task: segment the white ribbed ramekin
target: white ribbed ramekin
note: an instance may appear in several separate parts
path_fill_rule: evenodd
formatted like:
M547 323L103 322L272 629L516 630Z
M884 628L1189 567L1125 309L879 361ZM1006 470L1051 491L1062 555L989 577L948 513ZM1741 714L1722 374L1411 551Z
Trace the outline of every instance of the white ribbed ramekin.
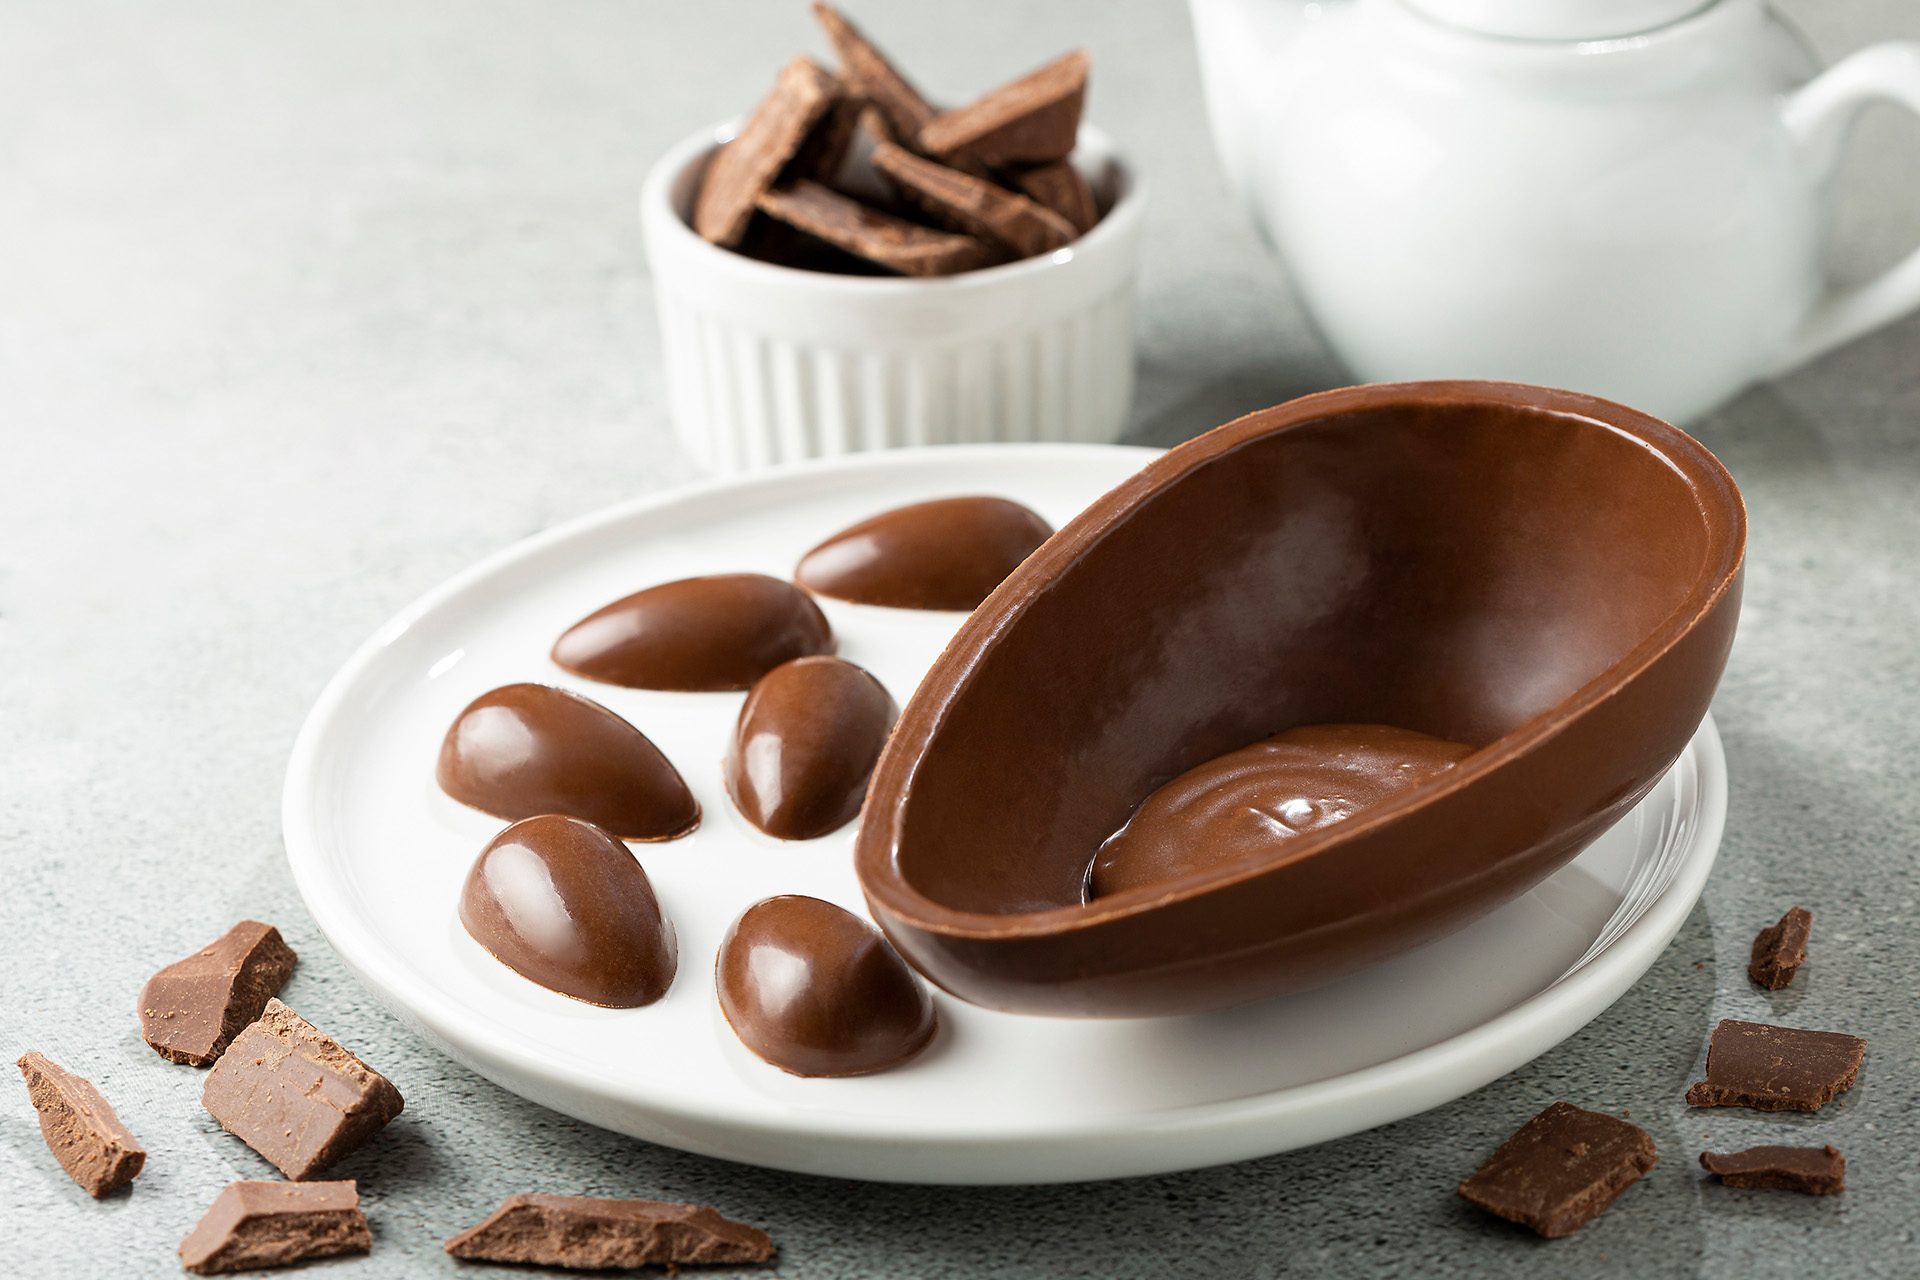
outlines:
M1143 196L1137 177L1104 133L1083 125L1074 159L1114 203L1095 228L1054 254L938 279L843 276L771 265L712 245L692 232L688 220L699 177L724 130L706 130L675 147L649 173L641 195L642 222L660 320L673 419L682 445L695 461L715 473L733 472L805 458L898 446L991 441L1111 441L1124 426L1133 386L1133 298Z

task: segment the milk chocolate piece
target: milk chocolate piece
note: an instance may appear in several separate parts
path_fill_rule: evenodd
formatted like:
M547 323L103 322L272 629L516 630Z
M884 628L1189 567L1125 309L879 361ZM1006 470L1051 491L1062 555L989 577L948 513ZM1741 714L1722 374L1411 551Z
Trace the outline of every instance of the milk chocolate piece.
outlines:
M862 603L904 608L965 611L975 607L1053 532L1044 519L1020 504L994 497L958 497L897 507L840 531L808 552L795 570L798 583L819 594Z
M1804 959L1810 931L1811 913L1796 905L1775 924L1761 931L1756 937L1752 946L1749 973L1750 979L1757 985L1774 991L1790 985Z
M183 1266L191 1273L206 1275L283 1266L318 1258L370 1251L372 1242L368 1221L359 1207L356 1182L347 1180L298 1184L270 1181L236 1181L225 1187L177 1250Z
M1691 1106L1744 1106L1765 1111L1815 1111L1854 1083L1864 1053L1865 1041L1850 1035L1728 1020L1721 1021L1710 1037L1706 1079L1691 1086L1685 1100Z
M965 106L937 116L918 132L919 149L938 158L962 152L991 167L1019 163L1041 163L1064 159L1074 149L1089 69L1088 54L1075 50Z
M795 155L814 126L843 94L837 79L803 55L797 55L782 68L773 88L731 141L721 146L709 161L694 208L693 227L699 235L720 246L736 245L745 233L756 202Z
M858 815L869 778L897 714L897 706L881 683L863 669L835 657L801 657L778 667L755 684L742 709L723 765L727 788L739 810L754 826L780 839L812 839L838 829Z
M871 101L882 113L895 136L913 140L938 113L861 32L841 14L824 3L814 3L813 13L824 29L841 64L841 73L853 93Z
M486 1219L445 1242L446 1253L467 1260L595 1269L766 1262L775 1250L766 1232L725 1218L710 1207L666 1202L523 1193L510 1196Z
M246 919L201 951L156 972L143 987L137 1005L144 1040L163 1057L173 1062L209 1066L243 1027L258 1018L268 999L275 996L295 966L296 956L273 926Z
M923 277L947 275L992 264L998 258L994 250L976 237L942 232L869 208L817 182L805 179L762 193L758 205L764 212L841 248L906 275Z
M616 1008L642 1007L659 999L671 984L677 967L676 935L661 909L645 871L627 847L606 831L584 820L557 814L528 818L507 827L482 850L465 880L457 913L468 933L494 956L532 982L587 1003Z
M471 702L450 727L441 747L436 770L437 782L449 796L472 807L512 821L547 813L563 813L586 819L627 840L665 840L685 835L700 823L700 807L674 766L640 731L598 703L557 688L523 682L494 689Z
M269 1000L260 1019L243 1030L214 1064L203 1088L203 1106L230 1132L239 1137L293 1181L304 1181L362 1146L403 1109L402 1095L388 1080L276 999Z
M785 895L757 902L736 921L721 945L715 967L719 1005L732 1028L749 1050L773 1065L795 1075L815 1077L861 1075L895 1066L917 1054L932 1039L937 1019L930 995L878 931L843 908L812 897Z
M1566 1237L1606 1210L1625 1190L1658 1162L1651 1136L1637 1126L1607 1114L1589 1111L1558 1101L1523 1125L1458 1190L1460 1195L1485 1210L1528 1227L1546 1238Z
M72 1179L93 1197L100 1197L129 1183L143 1168L146 1152L91 1082L58 1066L38 1052L30 1051L17 1060L48 1148Z
M832 652L831 626L809 596L791 583L762 574L738 573L690 578L658 585L610 603L569 628L554 645L551 658L561 667L588 678L627 687L658 690L701 691L744 689L778 665L796 657Z
M897 273L879 264L857 256L786 223L756 211L747 233L733 252L781 267L826 273L878 277L896 277Z
M1727 1186L1790 1190L1819 1195L1836 1193L1845 1190L1845 1157L1835 1148L1830 1145L1819 1147L1761 1146L1730 1153L1701 1152L1700 1164Z
M1066 159L1037 166L1015 170L1011 174L1012 181L1026 196L1065 218L1079 234L1090 230L1099 220L1098 207L1089 184L1076 166Z
M916 155L897 145L882 144L873 151L872 164L938 219L960 230L1007 245L1020 257L1029 257L1059 248L1075 237L1075 229L1065 218L1042 205L991 183Z

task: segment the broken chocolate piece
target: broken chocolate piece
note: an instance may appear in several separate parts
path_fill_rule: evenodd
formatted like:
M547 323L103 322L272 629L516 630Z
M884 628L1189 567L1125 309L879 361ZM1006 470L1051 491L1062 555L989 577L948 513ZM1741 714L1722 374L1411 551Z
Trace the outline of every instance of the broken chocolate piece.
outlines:
M1811 913L1796 905L1775 924L1761 931L1754 940L1748 972L1751 980L1757 985L1772 990L1784 988L1792 982L1804 960L1810 932Z
M1813 1112L1853 1084L1864 1053L1865 1041L1850 1035L1728 1020L1721 1021L1712 1034L1708 1053L1707 1078L1691 1086L1684 1099L1691 1106L1744 1106L1765 1111L1796 1110Z
M246 919L201 951L156 972L143 987L137 1004L144 1040L165 1059L201 1067L210 1065L239 1031L258 1018L268 999L275 996L294 968L296 956L275 927Z
M1077 49L968 105L937 116L918 132L919 149L941 158L961 152L989 166L1062 160L1074 149L1089 69L1089 55Z
M871 159L875 167L909 194L921 206L959 230L1007 244L1021 258L1052 251L1074 238L1074 228L1064 217L1023 196L912 153L894 144L876 146Z
M700 236L720 246L734 246L744 235L758 199L793 158L814 126L843 94L838 80L803 55L797 55L784 66L773 88L742 127L738 135L715 152L706 169L694 210L693 227Z
M998 255L977 237L940 232L868 208L816 182L804 179L788 187L769 190L759 198L760 208L770 215L862 257L912 276L944 276L991 264Z
M1833 1194L1844 1190L1845 1160L1841 1152L1829 1145L1821 1147L1762 1146L1731 1153L1701 1152L1700 1163L1726 1186L1755 1187L1800 1191L1809 1194Z
M774 1254L772 1242L764 1231L726 1219L710 1207L643 1200L624 1200L526 1193L509 1196L488 1218L445 1242L445 1252L461 1259L594 1269L765 1262Z
M37 1052L28 1052L17 1060L49 1150L75 1182L96 1199L123 1186L140 1173L147 1154L92 1083L64 1069Z
M840 61L842 74L853 93L874 103L896 135L913 140L938 112L845 17L823 2L813 4L814 15L824 29Z
M1459 1194L1485 1210L1528 1227L1546 1238L1569 1235L1605 1210L1628 1187L1658 1162L1653 1141L1643 1129L1616 1117L1556 1102L1517 1130L1477 1172L1459 1186Z
M373 1244L368 1223L358 1204L356 1182L347 1180L298 1184L269 1181L236 1181L223 1188L198 1224L179 1245L178 1254L187 1271L204 1275L289 1265L296 1262L344 1254L368 1252Z
M1011 177L1014 184L1031 199L1065 218L1080 234L1090 230L1099 220L1098 206L1090 186L1077 167L1069 161L1061 160L1029 168L1013 171Z
M270 999L260 1019L242 1031L212 1068L203 1087L203 1105L220 1123L295 1181L303 1181L359 1148L403 1110L403 1098L388 1080L276 999Z

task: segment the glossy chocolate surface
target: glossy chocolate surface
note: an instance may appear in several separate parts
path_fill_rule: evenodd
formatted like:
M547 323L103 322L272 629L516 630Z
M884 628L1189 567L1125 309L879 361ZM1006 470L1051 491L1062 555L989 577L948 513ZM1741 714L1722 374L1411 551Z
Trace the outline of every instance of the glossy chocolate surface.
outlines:
M1455 930L1547 877L1643 798L1698 728L1726 660L1738 614L1746 515L1730 476L1695 440L1647 415L1591 397L1512 384L1460 382L1359 387L1309 397L1244 418L1172 450L1092 505L1027 561L960 628L906 707L875 771L856 844L856 868L875 918L914 966L956 995L992 1007L1030 1013L1115 1016L1192 1012L1257 999L1329 980ZM1084 875L1094 851L1161 782L1290 727L1330 723L1391 724L1481 749L1413 795L1288 841L1275 853L1083 903Z
M789 582L759 574L743 573L690 578L654 586L609 604L569 628L554 645L551 656L557 665L587 678L628 687L658 690L704 691L744 689L773 668L796 657L832 652L833 637L827 620L807 594Z
M796 570L796 581L815 593L855 602L903 608L963 611L973 609L1053 532L1047 522L1026 507L1004 499L980 496L936 500L891 509L839 532L807 553Z
M897 707L884 687L866 671L837 657L803 657L779 666L755 684L740 713L724 764L725 786L740 812L757 828L781 839L812 839L837 829L858 815L870 775L897 715Z
M720 947L716 964L716 987L722 1012L747 1048L770 1064L802 1077L861 1075L897 1065L922 1050L935 1032L936 1018L930 995L885 939L864 921L840 907L815 898L787 894L757 902L737 920Z
M1155 789L1123 827L1101 845L1088 874L1089 899L1164 882L1196 870L1282 852L1281 843L1324 828L1443 774L1475 749L1417 732L1381 725L1314 725L1298 727L1202 764Z
M700 807L674 766L638 729L597 703L551 686L525 683L500 687L476 699L457 717L442 743L435 776L443 790L459 802L512 821L547 813L565 813L591 821L624 840L660 840L685 835L699 825Z

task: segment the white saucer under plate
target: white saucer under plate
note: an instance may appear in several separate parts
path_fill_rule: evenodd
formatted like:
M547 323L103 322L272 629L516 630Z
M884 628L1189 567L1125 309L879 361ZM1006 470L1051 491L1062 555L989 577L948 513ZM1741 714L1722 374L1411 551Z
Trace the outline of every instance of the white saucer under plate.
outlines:
M744 694L665 694L597 685L557 669L546 655L561 630L602 604L651 584L703 573L753 570L786 577L801 552L843 526L897 504L945 495L991 492L1025 502L1058 525L1156 455L1133 447L1016 444L869 453L652 495L564 525L502 551L435 590L378 631L335 676L311 713L292 754L284 798L285 840L300 892L340 957L392 1010L453 1057L519 1095L598 1125L687 1150L788 1170L877 1180L1026 1184L1165 1172L1265 1155L1364 1130L1457 1098L1546 1051L1611 1004L1654 962L1697 900L1717 852L1726 810L1725 757L1710 719L1649 798L1577 859L1532 892L1452 937L1328 987L1224 1013L1149 1020L1054 1020L987 1012L936 992L942 1029L928 1051L905 1066L867 1077L818 1081L788 1076L746 1053L716 1010L712 958L727 926L752 901L783 892L811 893L865 913L850 861L851 827L816 841L782 844L745 825L724 794L718 765ZM608 1011L527 983L470 941L455 919L456 896L473 857L503 824L448 800L432 782L443 731L467 701L495 686L528 679L563 686L598 700L641 727L676 763L705 809L703 825L684 840L634 846L679 934L680 970L667 996L649 1008ZM961 618L822 601L846 658L872 670L903 704Z

